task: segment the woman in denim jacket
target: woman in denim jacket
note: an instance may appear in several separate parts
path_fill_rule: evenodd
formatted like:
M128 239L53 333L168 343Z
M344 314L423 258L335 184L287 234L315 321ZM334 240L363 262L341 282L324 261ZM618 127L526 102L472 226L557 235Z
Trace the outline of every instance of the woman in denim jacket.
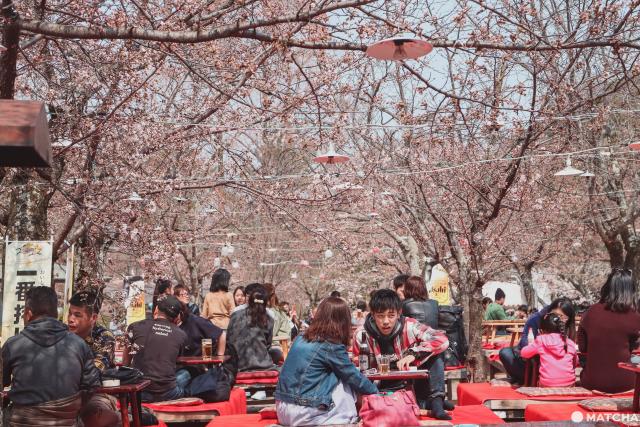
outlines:
M355 393L362 394L374 394L379 391L374 384L361 374L349 358L347 348L351 333L351 313L345 301L336 297L329 297L319 305L314 321L304 335L296 338L281 370L275 394L278 420L281 425L294 426L348 424L357 422L358 416Z

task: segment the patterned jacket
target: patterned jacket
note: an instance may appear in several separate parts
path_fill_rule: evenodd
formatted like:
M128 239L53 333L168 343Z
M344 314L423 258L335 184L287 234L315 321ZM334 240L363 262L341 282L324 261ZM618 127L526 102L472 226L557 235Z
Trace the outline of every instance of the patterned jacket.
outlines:
M398 360L408 355L414 355L415 359L414 365L419 366L426 362L431 356L444 352L449 346L449 342L446 334L442 331L433 329L426 325L420 323L416 320L411 318L400 317L397 322L402 322L402 330L396 334L393 340L393 347L395 351L395 360ZM380 346L376 338L382 336L376 327L371 313L366 318L364 325L356 330L353 341L353 347L352 351L355 356L359 356L359 349L361 342L363 330L367 332L367 343L370 349L373 349L373 353L377 358L381 353Z
M102 326L96 325L92 330L90 335L85 338L85 341L90 348L94 356L94 362L97 369L102 372L107 369L114 368L115 338L111 332Z

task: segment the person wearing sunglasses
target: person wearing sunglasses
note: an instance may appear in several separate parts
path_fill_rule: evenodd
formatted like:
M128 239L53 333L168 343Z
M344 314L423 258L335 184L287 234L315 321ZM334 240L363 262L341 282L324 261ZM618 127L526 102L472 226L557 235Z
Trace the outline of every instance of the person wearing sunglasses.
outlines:
M588 309L582 317L578 331L578 344L581 352L586 353L586 364L581 374L581 385L586 388L611 393L621 392L634 388L635 373L618 368L617 363L622 362L628 362L640 336L640 315L638 311L637 288L632 276L632 270L617 268L612 270L602 288L599 302Z

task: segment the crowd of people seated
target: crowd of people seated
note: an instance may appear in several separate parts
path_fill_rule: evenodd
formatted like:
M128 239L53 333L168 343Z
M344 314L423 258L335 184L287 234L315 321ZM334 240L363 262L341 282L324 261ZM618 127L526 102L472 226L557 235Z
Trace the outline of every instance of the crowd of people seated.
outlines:
M534 313L526 320L520 342L514 347L500 350L499 357L512 383L521 385L524 381L525 359L540 357L540 386L572 386L576 384L576 367L582 366L579 385L588 389L608 393L618 393L633 389L635 378L632 372L618 368L618 362L630 362L633 350L638 348L640 333L640 318L637 289L631 270L615 268L610 273L600 291L599 301L584 311L576 329L576 308L571 300L564 298L557 298L538 312Z
M449 347L449 337L439 328L439 303L429 298L424 278L399 274L393 281L393 288L373 291L368 302L358 301L354 312L336 290L313 309L307 322L299 321L288 303L278 301L274 285L254 283L230 291L231 274L222 268L215 271L201 311L191 300L188 288L160 279L154 292L152 317L128 325L123 364L139 370L151 384L141 393L143 402L160 402L194 395L208 401L226 400L239 372L279 370L280 374L274 396L280 425L311 425L348 424L358 419L357 396L404 389L405 381L371 382L356 364L364 348L376 358L388 356L392 370L407 370L410 366L429 371L428 378L413 381L417 403L438 419L449 420L454 405L445 399L444 353ZM8 339L2 349L4 386L10 386L8 425L20 426L35 418L52 419L53 426L73 426L79 417L87 426L109 427L122 424L114 397L96 392L106 371L114 369L115 337L97 322L102 303L98 293L92 290L77 292L69 301L67 325L58 320L58 300L54 289L36 286L26 293L23 332ZM526 358L540 358L540 386L573 386L576 380L575 369L582 362L581 386L611 393L633 389L634 375L617 367L617 362L628 362L640 336L636 285L629 270L614 268L601 290L599 301L584 312L577 329L575 308L569 299L559 298L526 319L522 337L515 347L501 349L500 357L513 383L523 383ZM179 356L202 356L202 339L211 339L214 355L228 356L222 367L185 366L178 363ZM487 306L487 319L504 319L504 294L501 290ZM281 342L293 340L286 358Z

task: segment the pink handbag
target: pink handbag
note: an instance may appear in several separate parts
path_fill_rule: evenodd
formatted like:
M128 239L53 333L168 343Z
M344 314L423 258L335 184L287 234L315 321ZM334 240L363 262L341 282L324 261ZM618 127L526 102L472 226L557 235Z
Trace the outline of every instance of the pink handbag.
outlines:
M392 427L415 426L420 425L419 420L420 411L415 399L414 394L405 390L399 390L390 395L369 395L363 396L363 402L359 414L362 421L362 427Z

